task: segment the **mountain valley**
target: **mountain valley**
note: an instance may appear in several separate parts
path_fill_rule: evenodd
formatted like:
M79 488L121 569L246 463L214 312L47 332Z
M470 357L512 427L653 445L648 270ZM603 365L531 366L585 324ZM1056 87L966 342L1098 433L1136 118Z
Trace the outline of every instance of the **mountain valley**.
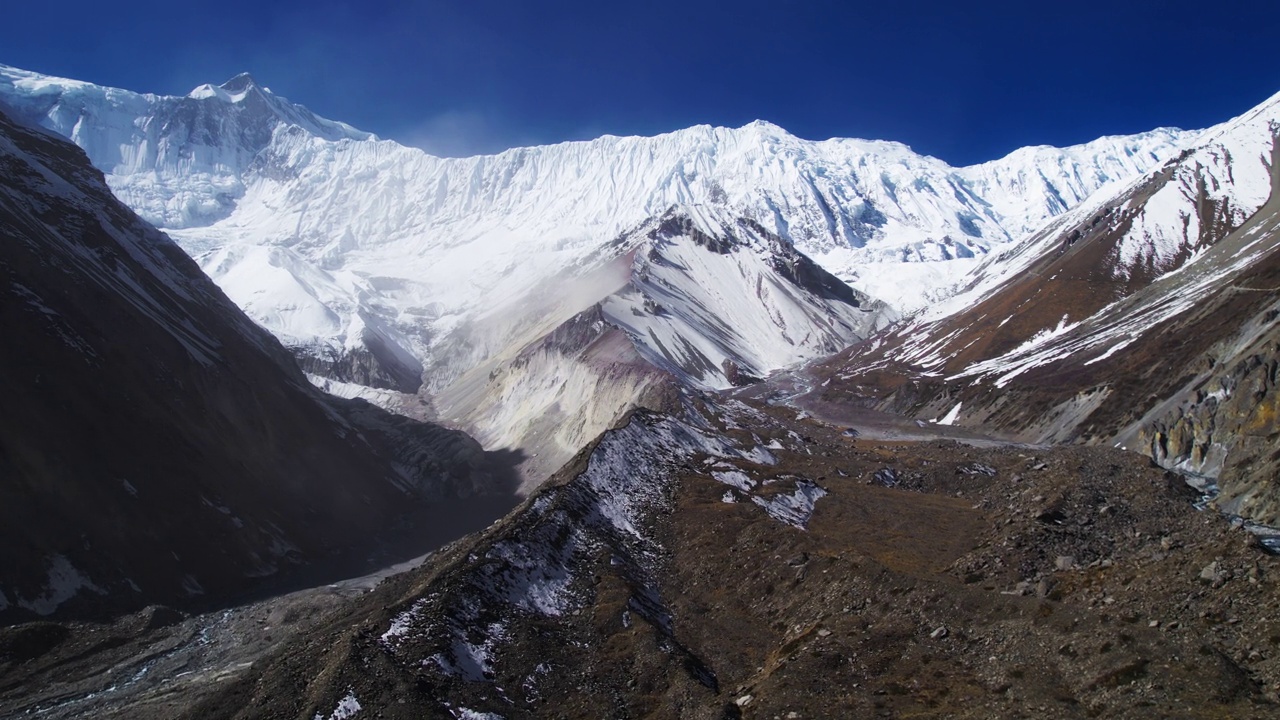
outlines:
M957 168L893 142L800 139L769 123L516 149L490 156L440 159L311 113L244 75L176 97L139 94L0 66L0 277L4 278L0 468L0 716L121 718L928 717L1274 717L1280 704L1280 529L1280 95L1205 132L1162 129L1065 148L1028 147L993 162Z

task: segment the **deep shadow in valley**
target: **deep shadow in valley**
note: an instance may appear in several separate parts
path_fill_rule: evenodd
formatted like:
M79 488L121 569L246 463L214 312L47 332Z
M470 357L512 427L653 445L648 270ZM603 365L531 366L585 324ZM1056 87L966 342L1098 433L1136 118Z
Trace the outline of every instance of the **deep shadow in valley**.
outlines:
M268 580L250 592L227 597L211 603L189 606L193 613L213 612L258 602L297 591L370 575L430 554L456 540L485 528L503 517L518 505L522 498L517 492L520 482L518 467L528 456L521 450L500 449L485 452L482 467L489 490L473 497L444 499L413 509L369 544L313 562L276 580Z
M439 549L502 518L519 503L517 468L526 456L521 450L486 451L476 471L482 474L486 492L465 498L452 498L417 506L368 545L326 558L315 559L305 567L257 585L252 592L218 598L178 610L158 605L103 621L36 621L0 628L0 718L35 713L47 718L110 717L170 717L271 651L380 584L387 577L416 568Z

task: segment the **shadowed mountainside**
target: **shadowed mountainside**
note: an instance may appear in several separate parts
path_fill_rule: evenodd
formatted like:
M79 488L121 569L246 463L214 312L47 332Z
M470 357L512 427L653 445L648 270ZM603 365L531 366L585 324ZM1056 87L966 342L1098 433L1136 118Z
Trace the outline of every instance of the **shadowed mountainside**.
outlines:
M333 401L311 387L283 346L239 311L178 247L119 203L80 149L46 131L25 127L0 114L0 325L6 334L0 350L0 540L0 618L8 622L46 615L103 617L151 603L205 608L252 589L307 574L312 580L346 574L367 563L371 551L418 554L425 548L395 548L398 540L430 534L432 525L459 519L444 500L510 494L513 476L465 434L398 418L358 401ZM486 521L509 506L509 501L482 513Z

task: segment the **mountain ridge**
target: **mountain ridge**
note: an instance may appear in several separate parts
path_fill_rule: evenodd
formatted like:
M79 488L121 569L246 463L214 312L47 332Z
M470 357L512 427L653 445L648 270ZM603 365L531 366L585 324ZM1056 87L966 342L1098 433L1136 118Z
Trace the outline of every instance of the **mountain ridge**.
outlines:
M1082 204L974 271L967 287L945 302L915 316L889 334L852 349L824 366L840 378L832 383L831 396L890 408L922 418L1002 430L1030 442L1112 443L1144 453L1158 463L1214 486L1221 509L1273 525L1280 520L1280 487L1273 481L1279 457L1269 450L1280 437L1274 418L1276 375L1276 265L1280 260L1280 205L1280 99L1280 94L1205 133L1176 159L1108 195Z
M44 129L25 127L0 113L0 275L6 300L0 307L7 340L0 349L0 383L7 408L0 419L0 555L6 568L0 591L0 622L53 616L100 619L158 602L179 608L210 608L264 588L345 575L381 552L402 553L404 537L431 535L465 515L466 502L441 511L438 501L472 499L501 508L512 477L464 433L393 416L363 403L329 398L311 386L282 345L240 311L177 246L118 202L80 149Z
M473 419L489 413L468 403L459 415L446 410L460 395L495 403L507 393L498 376L468 377L466 393L445 386L480 365L516 356L534 327L550 331L570 317L538 317L527 312L550 282L585 283L610 243L679 207L688 216L714 219L699 231L718 239L740 233L777 240L757 243L758 260L684 244L696 270L666 278L682 289L672 294L653 285L647 302L669 311L665 318L642 305L623 312L644 322L619 321L642 356L661 368L675 355L701 363L696 374L681 359L669 368L708 387L723 388L813 357L813 339L831 336L818 294L767 294L745 314L703 292L706 287L751 296L766 288L796 287L784 277L791 252L814 259L815 267L896 310L928 302L989 253L1005 247L1016 234L1078 203L1092 191L1161 163L1191 133L1158 131L1058 150L1037 148L986 164L957 169L891 141L844 139L806 141L762 120L735 129L699 126L651 137L610 137L447 160L320 119L260 90L257 81L227 81L242 97L160 98L73 84L0 67L0 101L25 109L27 120L61 131L86 147L122 200L166 230L241 307L284 342L313 377L372 388L366 397L386 400L385 390L419 395L419 406ZM539 366L547 377L525 377L522 388L542 388L537 406L584 378L559 359ZM573 437L581 443L603 430L622 408L610 408ZM509 330L486 340L474 330L497 325ZM562 460L575 448L562 448L542 458ZM659 329L682 317L675 336ZM492 318L513 312L524 325ZM737 337L735 351L725 352L725 337ZM714 302L723 318L698 305ZM838 331L843 342L862 335ZM491 430L467 426L483 438Z

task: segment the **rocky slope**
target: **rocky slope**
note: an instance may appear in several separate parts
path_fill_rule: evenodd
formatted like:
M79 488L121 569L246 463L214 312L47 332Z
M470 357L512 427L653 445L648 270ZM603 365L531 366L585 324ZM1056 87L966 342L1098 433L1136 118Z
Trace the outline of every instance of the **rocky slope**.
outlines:
M1196 495L1179 480L1127 452L1089 448L971 447L919 437L904 442L854 438L846 427L797 418L792 408L687 396L676 414L637 413L603 436L505 521L446 550L428 566L388 582L349 610L335 614L190 710L189 717L756 717L919 716L944 717L1146 717L1157 715L1267 717L1275 713L1280 677L1272 606L1277 565L1252 536L1190 506Z
M404 519L406 533L461 519L460 504L418 511L425 500L482 493L504 479L472 440L353 400L323 399L270 335L253 324L168 240L110 199L107 184L170 224L221 286L301 357L306 371L332 391L465 425L522 471L528 498L507 517L360 597L273 598L235 612L185 618L155 607L105 624L33 622L0 630L0 712L117 717L453 717L1275 716L1280 697L1280 630L1273 618L1280 533L1220 517L1215 508L1274 522L1280 511L1276 410L1280 315L1280 96L1190 142L1176 132L1025 151L982 167L955 169L888 143L800 141L767 124L517 150L487 158L441 161L315 117L243 77L178 98L140 96L3 69L0 93L35 121L64 129L114 164L104 179L74 149L41 131L3 120L0 271L12 300L0 312L15 339L0 349L0 387L7 401L0 448L0 546L16 571L0 579L0 620L124 611L157 600L197 610L261 585L258 576L321 567ZM902 269L902 259L978 265L963 292L882 333L894 309L843 283L877 263ZM1221 485L1215 506L1172 473L1113 445L1144 450L1158 463ZM272 651L253 623L272 626L288 641ZM1152 168L1147 175L1088 197L1090 190Z
M1220 480L1225 507L1271 523L1280 520L1274 449L1280 430L1275 419L1275 363L1280 331L1276 325L1280 226L1276 141L1280 120L1280 98L1273 98L1243 116L1211 130L1181 156L1115 194L1072 210L1015 248L981 266L966 291L881 338L824 365L831 397L895 408L921 417L1003 430L1033 441L1079 441L1122 445L1148 453L1164 465Z
M404 553L395 543L439 534L435 525L468 526L464 506L447 508L435 501L509 492L508 478L467 435L394 417L363 402L329 399L312 387L281 345L240 311L176 245L121 204L79 148L50 133L0 116L0 321L6 340L0 344L0 479L0 621L6 623L50 615L103 617L152 603L204 608L256 589L350 573L379 549ZM469 526L482 525L497 508L491 508Z

